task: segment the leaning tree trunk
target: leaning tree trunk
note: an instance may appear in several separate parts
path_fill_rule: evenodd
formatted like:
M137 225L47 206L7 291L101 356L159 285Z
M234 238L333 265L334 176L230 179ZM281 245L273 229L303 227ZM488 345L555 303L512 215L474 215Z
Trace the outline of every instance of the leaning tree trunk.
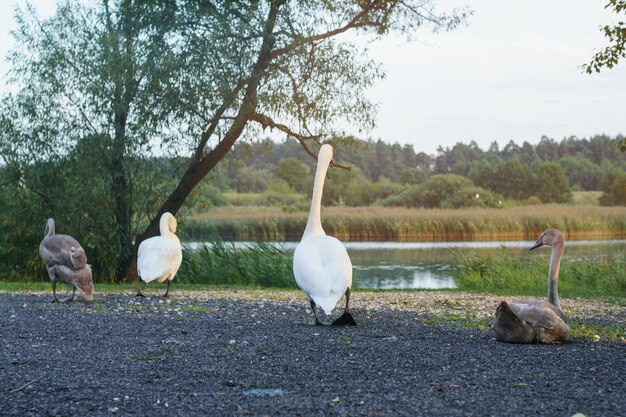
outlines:
M136 268L136 249L143 240L158 234L160 218L163 213L170 212L175 216L195 187L216 165L226 154L242 134L250 117L256 112L257 98L257 90L264 73L272 59L272 49L274 45L273 31L276 21L280 2L273 2L269 11L263 34L263 42L257 60L250 74L244 96L233 122L223 138L215 148L205 156L193 158L188 168L174 190L160 208L144 232L139 235L134 244L133 259L127 262L126 275L129 280L137 277ZM202 155L202 151L207 141L201 140L195 154Z
M124 164L124 145L125 125L126 119L124 113L119 113L115 115L116 129L116 136L114 140L114 152L111 165L112 189L112 193L115 201L114 214L117 226L116 237L118 250L117 263L115 271L117 277L122 277L128 274L128 264L132 260L133 252L133 247L131 239L131 211L130 192Z

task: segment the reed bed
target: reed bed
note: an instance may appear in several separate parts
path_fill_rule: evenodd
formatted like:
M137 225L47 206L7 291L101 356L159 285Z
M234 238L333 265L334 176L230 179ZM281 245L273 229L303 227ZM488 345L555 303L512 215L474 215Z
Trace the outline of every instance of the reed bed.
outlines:
M460 291L476 291L494 294L511 295L529 295L545 297L547 293L548 265L545 259L531 259L521 260L513 257L507 249L503 248L483 254L468 256L462 251L457 252L455 258L455 281ZM615 297L624 301L626 294L626 265L624 257L611 260L603 258L569 260L561 264L558 289L560 296L568 298L582 297L587 298L599 296L606 297Z
M324 230L329 234L346 241L440 241L463 240L525 240L534 239L544 230L552 227L560 229L568 239L591 239L626 238L626 207L547 205L497 209L477 208L460 210L446 209L416 209L376 207L325 207L322 214ZM299 240L306 224L308 212L288 212L272 207L223 207L207 213L197 214L185 221L181 228L181 235L188 240Z
M176 280L182 283L220 285L233 285L250 287L275 288L297 288L292 269L292 257L282 249L268 243L260 242L252 244L245 248L237 248L232 243L214 242L193 250L184 249L183 262L176 276Z

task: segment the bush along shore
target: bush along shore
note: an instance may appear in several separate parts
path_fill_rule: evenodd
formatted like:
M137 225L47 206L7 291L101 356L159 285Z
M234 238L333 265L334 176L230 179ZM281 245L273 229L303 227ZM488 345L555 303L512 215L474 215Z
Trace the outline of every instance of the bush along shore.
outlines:
M557 228L565 233L569 239L613 239L626 238L626 210L622 207L612 207L549 205L500 209L479 209L457 210L435 209L412 209L374 207L358 208L336 207L326 209L324 228L328 234L347 241L443 241L466 240L533 240L546 228ZM284 212L277 208L238 207L218 210L201 215L197 215L186 221L181 228L182 238L189 240L299 240L306 224L307 212Z

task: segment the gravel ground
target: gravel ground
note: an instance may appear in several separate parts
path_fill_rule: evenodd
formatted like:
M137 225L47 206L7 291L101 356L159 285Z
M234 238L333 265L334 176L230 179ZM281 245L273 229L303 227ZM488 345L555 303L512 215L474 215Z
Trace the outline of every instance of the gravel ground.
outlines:
M176 291L169 301L156 296L141 300L129 295L99 295L94 303L50 304L51 294L0 294L0 414L4 416L127 415L158 416L230 415L235 416L571 416L578 412L591 416L626 416L626 343L577 339L563 345L513 345L496 342L492 331L435 324L434 316L452 312L478 318L490 316L500 298L472 294L433 292L354 293L355 328L316 327L300 292L241 291L184 293ZM565 299L561 302L573 318L601 323L624 323L626 307Z

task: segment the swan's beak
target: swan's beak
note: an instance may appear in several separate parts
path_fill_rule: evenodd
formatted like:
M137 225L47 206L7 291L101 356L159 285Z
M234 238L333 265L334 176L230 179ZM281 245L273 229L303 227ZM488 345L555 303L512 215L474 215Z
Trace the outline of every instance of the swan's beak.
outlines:
M544 244L542 240L543 239L539 239L529 250L533 250L544 245Z

